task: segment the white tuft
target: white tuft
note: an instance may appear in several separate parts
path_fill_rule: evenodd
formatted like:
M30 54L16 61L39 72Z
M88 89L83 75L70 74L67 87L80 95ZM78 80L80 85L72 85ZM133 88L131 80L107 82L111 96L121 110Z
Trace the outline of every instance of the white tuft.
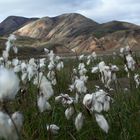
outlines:
M8 70L4 68L0 68L0 100L9 99L14 99L19 89L19 80L17 76L12 70Z
M74 113L75 112L73 107L70 107L65 110L65 115L68 121L70 118L71 118Z
M108 133L109 127L109 126L106 120L103 115L95 114L96 120L96 121L100 127L104 132Z
M57 125L53 124L49 125L47 125L47 131L49 131L53 134L58 134L59 129L60 129Z
M40 111L40 112L44 112L46 110L51 110L51 105L50 105L48 101L47 103L47 100L42 96L41 95L38 99L37 104Z
M82 113L80 112L77 116L75 120L75 126L78 132L81 128L82 128L83 124L84 117Z

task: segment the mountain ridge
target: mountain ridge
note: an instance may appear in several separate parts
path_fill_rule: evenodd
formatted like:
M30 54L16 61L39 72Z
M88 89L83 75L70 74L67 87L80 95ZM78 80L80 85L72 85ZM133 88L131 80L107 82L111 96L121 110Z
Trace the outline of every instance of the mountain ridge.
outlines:
M37 18L29 18L17 16L10 16L8 17L0 23L0 35L6 35L11 33L18 29L27 23L31 22L32 21L39 19Z
M140 27L139 25L136 25L131 23L119 21L112 21L105 23L97 23L97 22L82 15L75 13L67 13L69 14L64 14L54 17L45 17L37 19L37 18L32 21L31 20L32 18L23 24L21 25L16 29L12 33L16 34L19 38L32 38L38 40L39 40L36 44L36 41L31 44L23 44L25 45L30 47L30 46L34 47L34 46L42 48L46 46L52 46L58 48L67 48L68 52L71 50L72 51L80 53L91 52L96 50L99 51L103 51L105 47L107 51L111 48L115 48L127 45L126 40L135 40L136 37L137 46L140 42L140 38L138 33L137 35L136 32L138 32L139 34ZM125 40L123 41L123 42L119 40ZM127 35L129 36L127 39ZM118 44L117 43L118 40Z

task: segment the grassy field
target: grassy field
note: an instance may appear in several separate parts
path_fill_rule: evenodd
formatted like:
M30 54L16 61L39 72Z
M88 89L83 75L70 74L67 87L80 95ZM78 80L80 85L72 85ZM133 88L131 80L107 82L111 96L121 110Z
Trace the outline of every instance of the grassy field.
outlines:
M69 59L64 60L64 68L60 71L56 71L57 84L53 87L54 91L54 95L49 101L52 107L52 111L45 111L40 113L37 106L37 100L38 88L29 81L25 84L21 84L21 88L24 89L24 93L19 91L19 93L16 98L16 100L11 102L6 105L9 111L10 112L19 111L23 113L24 117L24 122L22 130L20 136L20 140L136 140L140 139L140 132L139 134L140 126L140 88L136 88L132 77L127 78L127 74L124 70L123 65L123 60L120 56L116 56L113 60L113 56L107 57L99 57L95 60L88 66L86 66L87 70L88 81L86 85L88 89L87 93L91 93L95 92L95 85L99 85L103 89L106 91L113 100L109 111L103 113L109 125L109 129L108 133L103 132L96 122L94 115L90 114L85 108L82 103L82 98L79 104L75 104L75 109L77 113L82 111L84 115L84 123L82 129L77 132L74 124L76 113L75 113L70 120L67 120L64 113L67 107L55 102L55 97L62 93L68 94L72 97L75 97L75 93L68 90L69 86L71 83L71 77L73 68L77 68L79 61L76 59L69 60ZM117 73L118 80L117 84L111 83L111 87L115 90L110 91L104 87L99 78L98 73L96 74L91 73L91 68L99 63L102 60L104 60L106 64L112 63L118 66L120 70ZM60 129L57 135L52 135L48 132L46 128L46 124L54 124L59 125ZM48 63L46 65L45 75L47 75L48 69L47 67ZM140 73L139 67L133 73ZM138 56L137 59L137 63L139 63L140 59Z
M20 48L18 54L16 54L12 51L8 52L10 56L8 62L8 58L0 60L0 65L5 67L7 69L11 69L16 70L19 68L18 72L16 72L20 80L20 89L14 101L0 103L1 111L6 112L12 116L11 114L16 111L20 111L24 115L24 120L23 125L21 131L18 135L20 140L136 140L140 139L140 132L139 134L140 126L140 86L136 87L136 83L134 77L135 73L140 75L140 55L137 53L133 53L129 52L133 57L135 61L135 71L128 69L128 73L124 68L124 64L126 64L126 59L123 58L126 55L120 56L120 54L112 55L97 55L96 59L90 56L91 63L87 64L88 59L88 55L79 60L78 56L70 58L69 56L63 60L64 67L59 70L57 68L58 64L61 64L61 59L54 54L50 51L45 56L46 60L42 63L46 65L42 67L40 66L41 62L40 58L31 59L38 51L34 48L28 48L25 44L32 44L33 40L32 39L28 40L26 38L19 40L17 42L26 46ZM110 99L110 109L107 111L103 110L99 113L95 108L96 104L92 105L97 99L92 100L92 102L86 106L83 102L85 95L88 94L96 95L100 88L105 91ZM50 90L47 86L45 79L43 86L45 85L48 91L44 94L41 88L41 81L39 77L40 72L44 73L43 74L51 84L54 94L50 99L45 99L45 102L49 102L51 109L41 111L38 104L38 100L42 95L49 94ZM108 87L101 79L101 77L105 78L105 74L108 75L112 65L116 65L120 70L115 72L117 77L115 81L111 80L111 82ZM68 94L71 99L73 100L72 104L67 104L56 102L55 98L61 95L59 94ZM101 126L105 125L101 119L99 124L96 117L97 114L103 115L107 122L110 130L102 130ZM83 121L81 129L76 129L75 123L78 113L82 113L84 117L79 121ZM104 68L104 73L98 70L98 72L94 73L91 72L93 67L99 66L99 65L103 60L106 66L108 66ZM55 124L60 128L57 134L53 134L50 130L50 127L47 131L47 126L47 125ZM88 88L84 94L83 90L81 94L76 88L76 81L80 79L81 77L85 79L80 80L80 84L80 88L84 87ZM70 107L74 107L74 112L69 120L65 117L65 111ZM54 79L56 80L57 84L53 84L53 79L48 79L48 73L53 71L54 75ZM14 64L12 59L17 57L21 58L20 63L18 60L18 64ZM5 38L0 38L1 45L4 46ZM70 90L69 88L71 84L74 84L74 89ZM27 74L25 81L22 78L23 74ZM80 100L76 101L76 97L77 93L79 95L79 99ZM111 71L111 76L107 77L112 79L113 72L115 71ZM37 85L34 85L35 78L37 78ZM129 55L128 59L131 64L132 60ZM20 68L24 62L25 69ZM90 107L94 105L94 109L91 112ZM46 53L41 51L40 50L40 54L44 55ZM12 49L13 43L10 39L11 47ZM3 46L0 51L3 52L4 48ZM82 81L85 83L81 86ZM68 100L65 96L64 100ZM78 67L81 63L81 68ZM73 69L76 69L76 74ZM0 121L0 126L3 125ZM139 83L140 85L140 79L138 79ZM0 136L2 131L0 130ZM36 40L37 42L40 40ZM11 64L9 63L11 60ZM31 75L31 79L29 78ZM86 76L88 79L86 80Z

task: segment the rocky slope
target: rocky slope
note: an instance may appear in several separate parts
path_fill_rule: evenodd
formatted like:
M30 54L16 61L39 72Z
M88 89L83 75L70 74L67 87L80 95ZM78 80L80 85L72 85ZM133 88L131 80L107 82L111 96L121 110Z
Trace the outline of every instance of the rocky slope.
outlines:
M111 52L114 51L118 50L122 47L124 47L128 45L129 46L134 50L140 50L140 29L136 29L132 30L133 29L129 30L119 31L112 33L111 33L105 36L100 38L99 41L102 45L103 44L104 49Z
M29 18L14 16L11 16L7 17L4 21L0 23L0 34L1 36L6 35L7 35L18 29L24 25L32 21L34 21L38 19L39 18Z
M94 22L94 21L83 16L79 14L63 14L63 15L51 18L47 17L42 18L36 21L30 23L21 28L15 32L16 35L21 36L27 36L33 38L38 38L43 40L42 42L44 42L44 40L49 44L59 44L64 47L69 48L69 50L80 52L88 50L89 51L93 50L95 48L96 40L95 36L93 34L92 29L99 23Z
M45 17L38 19L34 19L34 21L23 22L18 22L19 24L18 29L13 29L14 33L18 36L20 40L25 40L25 38L29 41L21 41L25 43L21 44L18 42L19 47L20 46L32 47L42 49L46 47L56 50L56 52L63 53L69 53L73 52L82 53L91 52L95 50L98 51L112 51L117 50L121 47L128 45L135 48L139 49L140 48L139 43L140 45L140 26L133 24L125 22L115 21L108 22L106 23L100 24L94 21L79 14L73 13L69 14L65 14L55 17Z

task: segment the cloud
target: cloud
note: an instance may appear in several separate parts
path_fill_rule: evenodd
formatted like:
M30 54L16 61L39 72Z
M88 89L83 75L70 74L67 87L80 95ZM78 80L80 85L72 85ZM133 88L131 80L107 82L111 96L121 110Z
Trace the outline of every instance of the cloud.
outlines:
M97 5L95 7L93 3L92 8L80 9L78 12L87 16L93 19L94 19L99 22L106 22L112 20L120 20L124 21L133 22L139 24L140 24L140 7L140 1L136 0L135 1L133 0L103 0Z
M101 23L113 20L119 20L136 23L136 24L140 24L140 1L138 0L3 0L5 1L0 1L1 8L0 9L0 13L4 13L0 15L0 20L2 20L8 16L11 15L23 16L28 17L37 17L52 16L56 16L65 13L72 13L77 12L75 13L80 13L96 21Z

